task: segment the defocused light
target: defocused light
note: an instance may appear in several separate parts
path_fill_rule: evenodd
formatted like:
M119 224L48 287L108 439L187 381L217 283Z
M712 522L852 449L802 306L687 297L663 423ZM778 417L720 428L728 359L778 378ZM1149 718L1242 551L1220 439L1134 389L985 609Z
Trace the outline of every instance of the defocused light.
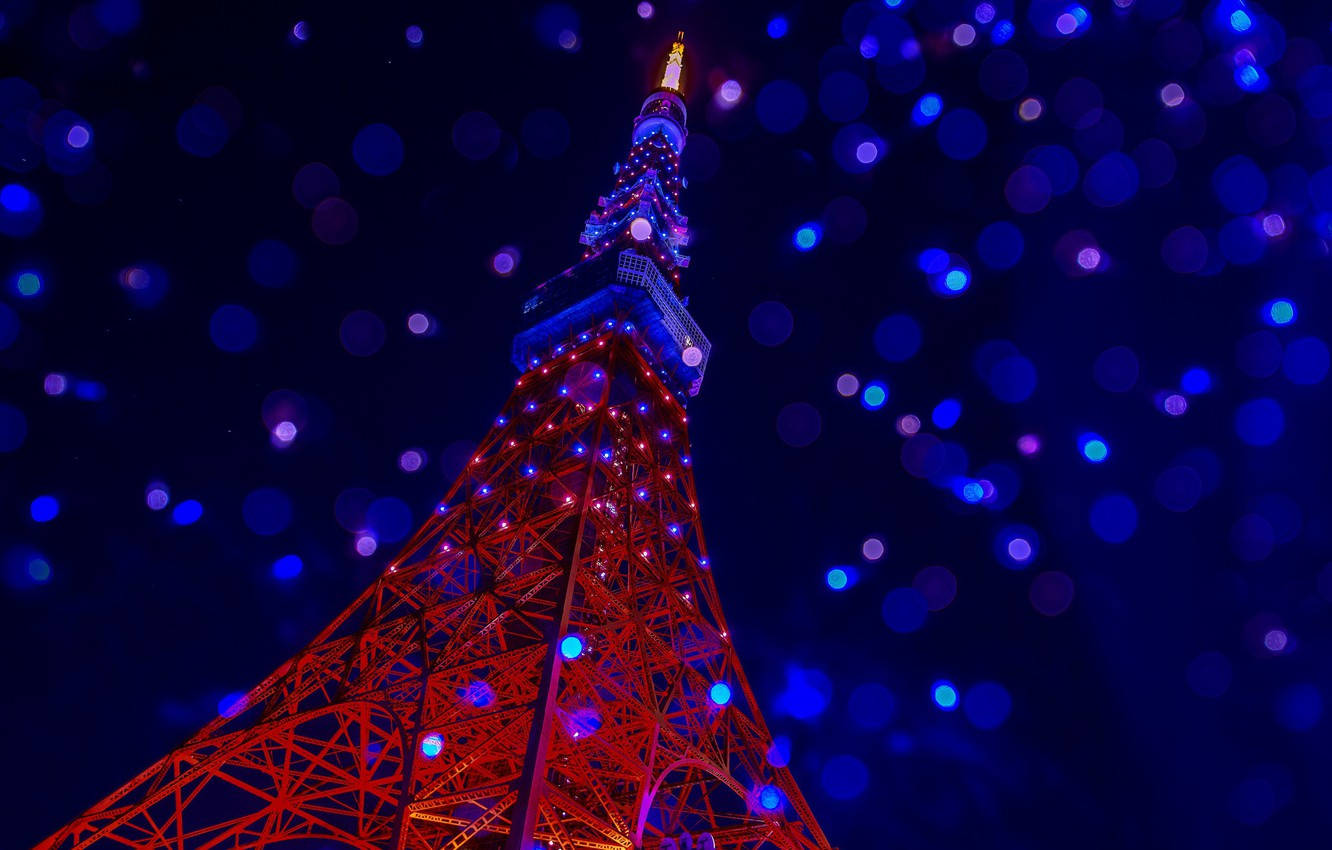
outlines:
M203 511L203 506L196 500L187 500L177 505L172 514L172 520L178 525L184 526L192 524L201 518Z
M423 756L429 759L435 758L442 752L443 746L443 736L439 733L429 733L422 737L420 747L421 752Z
M423 313L418 312L410 315L407 320L407 325L410 332L416 335L424 335L430 330L431 322L430 317Z
M851 397L857 394L859 387L859 380L854 374L848 373L844 373L837 378L836 383L837 392L844 397Z
M1265 71L1259 66L1251 62L1246 62L1239 65L1235 70L1234 75L1237 85L1246 91L1257 92L1265 90L1268 85L1268 77Z
M938 94L926 94L919 98L912 110L912 121L919 126L928 125L936 119L942 110L943 102Z
M931 419L935 426L943 430L951 429L959 420L962 410L961 402L956 399L946 399L937 404L931 414Z
M58 500L54 496L44 495L36 498L30 503L30 516L35 522L44 523L53 520L59 513L60 508Z
M810 222L798 227L793 237L793 243L797 249L803 252L812 250L821 241L822 229L817 223Z
M879 156L879 146L873 141L862 141L856 148L855 155L858 162L868 165L876 161Z
M862 395L862 404L868 409L877 409L883 406L887 399L888 395L888 391L886 386L879 382L873 382L865 386Z
M296 577L302 571L303 565L302 559L298 555L293 554L279 557L272 565L272 572L275 578L285 581Z
M1079 250L1077 257L1077 262L1079 267L1085 270L1090 271L1097 269L1101 265L1102 256L1100 250L1095 247L1086 247Z
M408 44L412 47L419 47L423 44L424 38L424 34L422 28L416 25L409 25L405 31L405 37Z
M954 711L958 704L958 693L954 685L946 681L938 681L932 687L931 692L932 698L937 707L945 711Z
M648 19L652 18L655 12L653 4L644 0L644 2L640 2L637 7L637 13L641 19Z
M1280 326L1288 325L1297 317L1297 310L1293 301L1286 299L1278 299L1268 303L1263 310L1269 324Z
M418 471L424 465L425 457L421 451L414 449L409 449L400 455L398 463L401 470L409 473Z
M1229 15L1229 26L1236 32L1242 33L1248 31L1253 25L1253 21L1250 15L1242 9L1237 9Z
M709 698L716 706L723 706L729 703L732 698L732 689L726 682L716 682L711 687L709 691Z
M781 804L781 795L779 790L771 785L767 785L761 790L758 797L760 805L764 810L776 810Z
M149 485L145 493L145 503L151 510L158 511L162 510L170 503L169 492L164 484L158 483L154 483Z
M970 280L970 275L965 269L955 268L947 271L943 277L943 285L946 290L953 293L959 293L965 290L969 286Z
M297 435L298 429L294 423L285 420L278 423L274 427L272 433L274 439L277 443L285 445L291 443Z
M884 556L886 549L884 542L878 537L871 536L866 538L863 542L861 548L862 557L871 562L879 560Z
M772 18L767 25L767 33L771 39L781 39L788 33L789 27L788 20L784 17L779 15Z
M647 240L652 234L652 224L645 218L640 216L633 219L630 224L630 232L632 237L639 242Z
M1079 437L1079 450L1086 459L1093 463L1102 463L1108 456L1109 450L1106 441L1095 433L1088 432L1083 434Z
M217 710L219 715L228 718L234 717L244 711L247 705L246 698L246 693L237 691L225 694L217 703Z
M1185 101L1185 93L1183 88L1177 83L1172 82L1165 85L1160 91L1160 98L1163 104L1168 107L1176 107Z
M369 534L361 534L356 538L354 546L357 553L363 557L368 557L374 554L377 549L377 541L375 537Z
M717 100L725 109L738 103L742 96L743 92L741 84L733 79L724 81L717 91Z
M974 27L967 23L962 23L955 27L952 34L952 40L957 46L964 47L970 46L975 41L976 31Z
M1185 371L1181 377L1180 386L1186 392L1192 394L1204 393L1211 389L1212 381L1210 374L1207 370L1200 367L1194 367Z
M829 588L839 591L845 589L848 585L849 581L847 572L844 569L835 567L827 571L825 578L827 584Z
M563 657L568 660L574 660L580 657L583 653L585 649L585 640L580 636L575 634L571 634L564 637L560 643L560 650Z
M918 255L917 265L920 270L927 274L936 274L942 271L948 264L949 256L947 252L937 248L927 248Z
M75 124L67 131L65 142L70 148L78 150L86 147L91 140L91 133L88 127L82 124Z
M44 558L37 556L33 556L28 560L26 569L28 575L34 582L41 583L47 582L51 576L51 568L49 562Z
M491 257L491 269L499 276L506 277L516 271L520 257L519 251L511 246L504 246Z
M1017 443L1018 452L1026 456L1031 456L1040 452L1041 444L1039 437L1034 434L1026 434L1019 437Z
M1036 120L1042 115L1044 107L1042 101L1037 98L1031 97L1023 100L1018 107L1018 115L1020 119L1026 122L1031 122Z
M18 273L14 281L14 286L17 293L23 297L32 297L40 293L42 286L42 281L39 275L35 272L29 271Z
M1032 552L1032 548L1030 542L1023 538L1019 537L1015 537L1008 542L1006 549L1009 556L1016 562L1023 563L1030 559Z
M1288 636L1287 632L1281 629L1271 629L1264 635L1263 640L1264 647L1270 651L1276 653L1283 651L1287 647L1288 641Z

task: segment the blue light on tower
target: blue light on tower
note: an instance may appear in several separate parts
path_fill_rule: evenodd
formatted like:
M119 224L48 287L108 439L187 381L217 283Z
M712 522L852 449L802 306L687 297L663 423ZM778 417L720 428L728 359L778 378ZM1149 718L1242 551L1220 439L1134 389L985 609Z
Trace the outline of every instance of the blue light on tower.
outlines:
M726 682L716 682L711 687L709 691L709 698L716 706L725 706L732 700L732 689Z
M931 691L932 698L937 707L945 711L952 711L957 708L959 700L957 689L953 684L945 680L940 680L933 685Z
M778 809L781 804L781 793L775 786L769 785L761 789L758 796L758 800L761 807L766 810L771 811Z
M561 655L567 660L574 660L580 657L583 653L586 647L585 640L579 635L575 634L571 634L564 637L560 643L560 647Z

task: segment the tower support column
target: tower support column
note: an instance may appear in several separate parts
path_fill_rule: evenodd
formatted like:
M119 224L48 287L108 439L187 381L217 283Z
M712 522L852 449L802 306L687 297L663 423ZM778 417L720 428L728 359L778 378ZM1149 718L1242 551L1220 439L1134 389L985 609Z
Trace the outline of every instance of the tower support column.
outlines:
M543 665L538 693L533 705L533 716L516 800L511 811L510 832L504 846L505 850L539 850L533 837L539 814L539 806L546 779L546 762L555 711L561 661L559 647L562 637L567 630L577 584L577 576L583 541L587 528L587 513L596 481L596 451L588 453L589 459L587 480L578 505L578 517L565 571L558 612L550 621L550 632L547 636L547 652ZM594 446L600 444L605 425L606 398L600 404ZM614 367L613 358L607 365L608 376Z

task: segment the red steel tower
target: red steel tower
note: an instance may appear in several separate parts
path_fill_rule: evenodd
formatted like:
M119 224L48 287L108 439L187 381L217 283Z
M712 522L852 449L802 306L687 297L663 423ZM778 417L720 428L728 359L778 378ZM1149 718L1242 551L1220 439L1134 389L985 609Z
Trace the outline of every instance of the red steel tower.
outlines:
M660 82L635 119L630 154L586 224L583 261L537 287L522 309L532 325L514 339L514 362L522 373L500 416L442 503L375 583L306 647L216 720L42 843L41 848L317 848L617 850L621 848L830 850L792 775L782 766L731 642L704 545L689 453L685 401L699 389L711 346L676 294L688 222L678 209L686 116L682 94L683 42L675 41Z

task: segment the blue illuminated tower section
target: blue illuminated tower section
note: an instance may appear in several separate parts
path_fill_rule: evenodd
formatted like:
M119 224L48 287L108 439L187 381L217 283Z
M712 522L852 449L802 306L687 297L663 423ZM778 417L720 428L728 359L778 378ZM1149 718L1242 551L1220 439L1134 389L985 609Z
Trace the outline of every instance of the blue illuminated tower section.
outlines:
M681 399L698 393L711 346L679 297L680 271L690 264L682 249L689 244L688 220L679 209L680 194L685 185L679 161L686 142L687 111L683 97L684 44L682 32L671 48L659 86L647 96L633 125L629 155L614 167L616 181L610 194L599 197L579 239L586 246L581 263L536 287L522 311L534 324L514 339L514 366L527 371L545 358L558 355L571 334L595 325L596 316L636 318L658 363L657 370Z

